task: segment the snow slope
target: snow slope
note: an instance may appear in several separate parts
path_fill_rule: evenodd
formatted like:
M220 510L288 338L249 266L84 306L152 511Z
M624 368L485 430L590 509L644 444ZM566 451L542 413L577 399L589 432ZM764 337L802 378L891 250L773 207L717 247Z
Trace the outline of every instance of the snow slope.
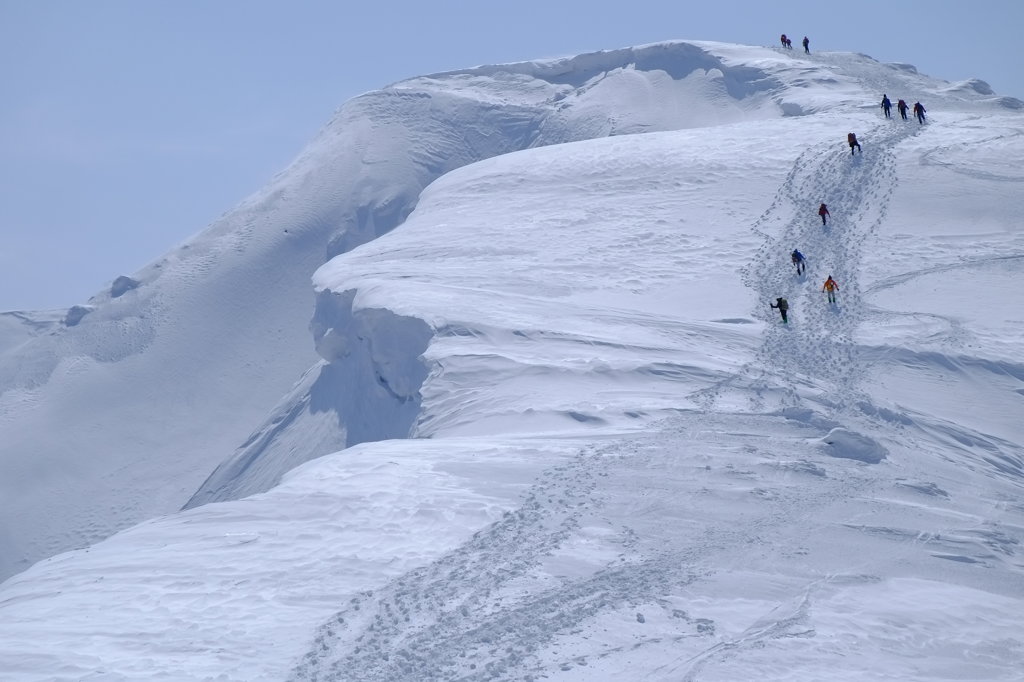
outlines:
M329 416L273 442L303 460L363 441L409 435L401 418L361 426L358 415L336 414L337 392L361 396L363 387L347 388L351 377L318 368L306 327L315 303L308 279L323 261L391 230L409 214L424 186L455 167L518 149L618 133L702 125L711 117L731 121L778 116L786 84L770 81L763 70L696 45L678 43L626 49L562 60L478 69L413 79L346 102L304 153L266 188L177 249L132 276L137 286L124 293L117 285L72 310L66 325L0 353L0 578L44 557L94 542L125 526L184 506L213 468L237 448L243 461L267 440L268 428L295 410L288 394L304 395L309 386L320 398L310 409ZM682 109L679 101L699 102L699 108ZM217 499L202 491L196 501Z
M0 677L15 679L466 680L1018 679L1024 660L1021 541L1024 537L1021 330L1024 308L997 296L1021 277L1023 120L1014 102L850 54L811 55L709 43L677 43L547 62L475 69L397 84L383 94L415 102L402 112L413 120L461 120L455 103L478 102L492 121L519 120L526 92L549 114L519 141L475 164L446 164L447 139L378 135L361 160L397 188L406 149L439 179L405 198L394 231L350 228L328 251L342 253L318 270L312 329L319 358L241 448L221 465L193 498L193 509L143 523L90 547L44 560L0 586ZM930 123L885 121L875 109L881 92L927 103ZM791 301L792 323L783 327L767 303L782 294ZM841 282L838 306L825 304L819 286L829 273ZM809 256L808 274L797 278L787 260L794 246ZM865 152L852 158L844 144L846 131L857 130ZM372 129L382 112L372 107L349 125ZM827 201L834 221L823 229L815 211ZM352 448L317 459L330 444ZM333 122L324 135L348 139Z

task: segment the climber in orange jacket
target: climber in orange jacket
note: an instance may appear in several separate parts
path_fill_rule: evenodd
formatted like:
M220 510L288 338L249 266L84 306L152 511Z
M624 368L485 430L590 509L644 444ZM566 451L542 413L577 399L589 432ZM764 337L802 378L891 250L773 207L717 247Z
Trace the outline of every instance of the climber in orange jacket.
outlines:
M835 280L829 275L823 286L822 291L827 293L829 303L836 303L835 293L839 288Z

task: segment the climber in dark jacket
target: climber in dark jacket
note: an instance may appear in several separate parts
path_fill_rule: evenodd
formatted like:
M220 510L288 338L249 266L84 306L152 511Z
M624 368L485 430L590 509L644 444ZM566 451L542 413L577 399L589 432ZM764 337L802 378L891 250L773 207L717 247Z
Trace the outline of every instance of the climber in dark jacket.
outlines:
M916 102L913 108L913 112L917 118L919 122L919 124L923 124L925 121L925 109L920 102Z
M791 262L795 265L797 274L798 276L804 274L806 267L806 258L798 249L794 249L791 255Z
M852 133L848 133L848 143L850 147L852 156L854 153L855 146L857 150L862 152L861 147L857 139L856 134L851 132Z
M788 301L782 297L776 298L777 304L770 304L770 307L774 309L778 309L781 315L782 321L784 323L788 323L787 315L788 307Z

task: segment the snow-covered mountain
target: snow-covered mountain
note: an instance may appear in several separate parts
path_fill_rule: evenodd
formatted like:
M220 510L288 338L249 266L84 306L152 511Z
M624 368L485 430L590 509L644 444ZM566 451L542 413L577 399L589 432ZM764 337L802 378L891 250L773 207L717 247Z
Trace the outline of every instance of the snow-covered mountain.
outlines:
M1024 309L1013 294L1024 260L1024 105L975 81L951 84L856 54L813 54L715 43L675 42L539 62L483 67L407 80L347 102L298 160L269 186L175 251L63 317L23 313L0 316L0 567L7 575L49 556L0 585L0 679L465 680L1016 679L1024 664L1024 570L1019 547L1024 535ZM927 124L881 116L881 94L928 107ZM828 306L819 289L829 273L840 282L838 305ZM793 247L808 255L807 275L796 276L788 259ZM780 295L791 302L787 326L767 305ZM851 155L845 137L857 131L863 153ZM823 227L815 209L827 202L833 221Z

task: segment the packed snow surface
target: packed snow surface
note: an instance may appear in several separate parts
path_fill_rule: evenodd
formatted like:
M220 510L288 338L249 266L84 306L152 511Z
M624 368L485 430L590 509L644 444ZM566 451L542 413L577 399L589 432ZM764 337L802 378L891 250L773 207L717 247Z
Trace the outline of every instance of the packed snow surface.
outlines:
M1019 103L974 84L951 84L853 54L816 54L713 43L668 43L549 61L485 67L412 79L350 101L272 186L133 279L139 286L96 297L70 325L49 314L0 315L0 462L7 573L47 556L0 585L0 680L93 680L1019 680L1024 666L1024 309L1014 291L1024 269L1024 118ZM881 94L927 105L927 124L881 116ZM820 288L829 274L839 282L838 303L828 304ZM788 255L797 247L807 256L807 272L797 276ZM790 301L788 325L768 305L779 296ZM858 132L861 154L845 146L849 131ZM824 201L833 217L823 226L816 209Z

